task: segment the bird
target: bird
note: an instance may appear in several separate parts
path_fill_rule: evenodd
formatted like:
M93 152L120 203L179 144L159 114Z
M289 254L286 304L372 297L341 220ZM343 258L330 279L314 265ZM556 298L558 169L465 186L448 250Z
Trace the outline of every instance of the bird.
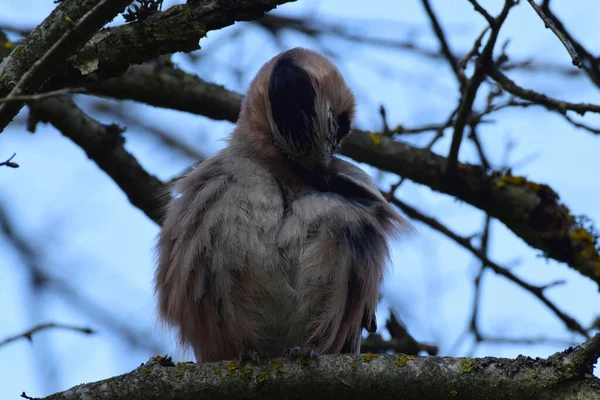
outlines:
M334 154L351 131L355 115L355 97L337 67L325 57L312 50L296 47L278 54L264 64L250 84L237 121L224 149L202 163L175 183L170 194L162 227L157 239L154 285L159 320L176 331L179 346L192 349L198 362L267 357L332 354L360 352L362 329L375 332L379 287L389 263L390 241L413 228L385 199L366 172Z

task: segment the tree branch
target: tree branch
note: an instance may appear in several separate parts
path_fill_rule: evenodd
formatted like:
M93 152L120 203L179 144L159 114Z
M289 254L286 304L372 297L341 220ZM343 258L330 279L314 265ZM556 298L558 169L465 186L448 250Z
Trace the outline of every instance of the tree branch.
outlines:
M421 0L423 5L431 23L434 32L440 44L440 50L448 62L461 87L466 83L466 76L460 71L457 59L453 54L448 44L446 36L430 4L429 0Z
M372 333L361 341L361 353L378 353L391 351L397 353L402 353L411 355L415 355L422 351L424 351L431 355L437 355L438 351L439 351L438 346L420 343L413 340L409 337L399 338L393 338L389 340L384 340L380 334Z
M97 1L91 0L63 0L42 23L32 30L30 34L23 39L0 64L0 96L5 96L18 81L23 74L53 46L70 27L68 20L74 21L78 21L91 9L97 4Z
M359 399L375 397L379 399L396 399L401 392L406 399L438 398L489 399L550 399L555 400L575 398L593 400L600 399L600 380L592 375L591 361L598 358L600 336L596 335L593 339L574 349L552 355L547 359L536 359L520 356L516 359L494 358L461 358L408 356L403 354L385 355L322 355L317 363L302 359L295 362L277 359L261 365L248 364L242 365L234 361L207 363L179 363L175 365L161 357L153 358L130 373L93 383L78 385L66 391L49 396L47 400L97 398L126 399L134 398L155 399L171 398L252 399L269 399L287 397L293 392L295 399Z
M32 341L32 336L36 333L44 330L55 329L61 329L68 330L90 335L95 333L91 328L87 327L83 327L66 324L54 323L44 323L36 326L22 333L8 337L0 342L0 347L4 346L15 341L22 339L27 339L28 341Z
M20 165L12 161L13 159L16 155L16 153L12 153L14 154L9 158L6 160L2 162L0 162L0 166L6 166L12 168L18 168L19 166Z
M142 21L105 29L98 33L74 56L69 59L67 68L48 85L51 90L66 86L94 82L121 75L133 64L140 64L162 55L181 51L190 52L200 48L199 41L210 31L220 29L233 24L237 21L245 21L257 19L278 6L296 0L207 0L203 1L190 1L186 4L175 5L164 11L155 13Z
M41 57L35 61L27 71L19 76L14 76L14 80L20 79L14 87L11 82L6 86L12 88L7 97L24 94L31 94L38 90L59 68L63 61L82 46L103 26L110 21L129 4L132 0L102 0L90 8L76 23L69 15L65 16L66 21L56 21L62 26L66 23L67 27L61 37L53 43ZM24 105L21 102L0 104L0 134ZM0 67L0 74L7 68ZM6 78L0 78L0 82L6 81ZM0 93L4 94L4 89Z
M156 354L164 347L164 343L155 337L152 331L143 327L139 323L128 320L122 320L114 315L114 310L102 307L93 300L87 297L87 293L83 293L67 279L58 278L52 274L44 267L40 253L42 249L33 245L34 241L24 235L16 229L11 218L15 216L0 203L0 233L4 235L10 245L17 251L28 274L34 288L48 290L55 293L82 314L91 320L97 325L105 328L133 348Z
M30 108L36 121L49 122L63 134L69 138L85 151L87 155L119 185L134 206L145 212L150 218L159 224L163 213L162 206L167 193L165 185L156 177L147 173L137 161L123 146L124 139L121 135L122 129L115 125L104 125L91 118L78 108L70 98L64 97L51 97L29 103Z
M484 271L483 267L489 267L497 274L506 278L530 293L537 298L554 314L562 321L569 330L576 332L587 338L589 337L587 330L580 325L579 322L559 309L544 293L545 287L534 286L524 281L515 275L508 269L501 266L489 259L484 249L481 250L474 247L469 239L460 236L432 217L424 214L413 207L394 197L391 202L397 206L411 218L415 219L422 222L446 236L462 247L469 251L482 261L483 265L480 273ZM476 323L478 303L476 303L471 322L471 326L477 339L481 339ZM476 295L478 289L476 284ZM478 275L479 279L482 275Z
M379 135L356 131L342 145L341 153L359 162L363 162L380 169L391 172L425 185L434 190L454 196L486 212L503 223L518 236L531 246L544 251L546 256L566 263L577 271L593 280L600 285L600 256L596 247L594 234L580 223L567 207L559 202L559 196L549 186L532 182L523 177L504 175L497 172L489 172L478 166L459 163L454 177L448 178L444 176L445 158L425 150Z
M465 88L463 92L454 126L454 130L446 165L444 172L447 177L452 177L455 173L458 163L458 156L460 147L463 137L465 127L469 116L472 110L475 99L480 86L485 78L485 71L486 67L492 60L493 51L497 40L500 29L506 19L511 8L515 5L514 0L505 0L504 6L498 17L494 19L494 23L490 24L491 32L487 42L476 63L475 70L472 76L465 84Z
M91 84L86 86L89 93L117 99L128 99L159 107L164 107L176 110L189 112L217 120L236 121L239 113L243 96L237 93L225 89L224 87L206 82L196 76L175 68L149 63L132 66L121 76L102 82Z
M565 36L565 34L560 31L555 24L548 16L544 14L543 10L536 4L534 0L528 0L529 3L544 23L546 28L551 30L557 37L561 42L565 48L568 52L572 60L572 64L582 69L582 63L579 55Z
M555 99L543 94L527 89L522 88L509 78L494 65L490 65L486 72L494 80L506 91L520 98L528 100L544 106L550 110L558 111L560 113L564 115L568 110L576 112L581 115L583 115L587 112L600 113L600 105L598 105L587 103L572 103Z

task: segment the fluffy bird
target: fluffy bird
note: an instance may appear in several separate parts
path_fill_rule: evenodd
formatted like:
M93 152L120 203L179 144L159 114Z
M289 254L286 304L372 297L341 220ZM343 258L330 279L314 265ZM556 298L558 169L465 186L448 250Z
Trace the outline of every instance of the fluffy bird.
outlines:
M307 49L295 48L275 56L262 67L252 82L227 147L177 182L157 244L158 266L154 278L160 318L176 330L181 346L192 346L197 361L214 361L243 356L294 354L359 353L362 327L373 333L376 329L375 313L379 287L389 256L388 239L408 227L408 223L386 202L367 174L357 167L334 156L339 144L350 132L355 112L354 96L336 67L324 57Z

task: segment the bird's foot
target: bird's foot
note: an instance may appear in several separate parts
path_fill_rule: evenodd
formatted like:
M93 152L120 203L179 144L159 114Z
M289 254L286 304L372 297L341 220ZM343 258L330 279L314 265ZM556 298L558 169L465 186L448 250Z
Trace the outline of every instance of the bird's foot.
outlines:
M288 357L293 360L297 359L301 362L305 360L308 365L312 360L318 361L320 353L316 347L312 345L307 345L303 346L289 347L283 354L283 357Z
M238 358L239 364L244 363L250 361L254 362L255 364L259 364L261 358L268 358L269 356L268 352L259 350L260 351L252 350L247 350L239 353Z

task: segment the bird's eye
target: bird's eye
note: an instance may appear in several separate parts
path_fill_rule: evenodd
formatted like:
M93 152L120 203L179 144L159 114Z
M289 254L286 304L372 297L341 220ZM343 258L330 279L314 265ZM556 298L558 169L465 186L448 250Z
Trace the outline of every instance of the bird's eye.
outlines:
M336 135L338 139L339 140L343 139L346 135L348 135L350 128L350 122L349 117L347 112L343 112L337 119L337 126L338 126Z

